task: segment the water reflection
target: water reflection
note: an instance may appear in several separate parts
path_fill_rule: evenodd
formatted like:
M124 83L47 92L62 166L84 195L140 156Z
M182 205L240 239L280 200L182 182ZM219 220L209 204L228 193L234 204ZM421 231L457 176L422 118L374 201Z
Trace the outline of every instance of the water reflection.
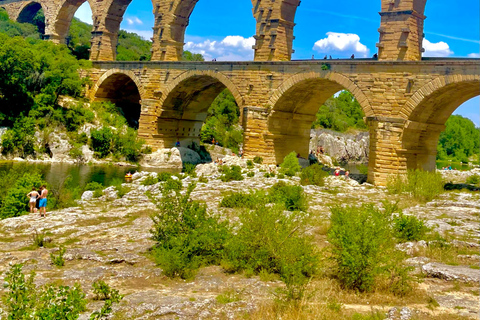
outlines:
M111 165L76 165L64 163L34 163L24 162L0 161L0 173L7 172L14 168L22 171L26 173L31 172L37 172L41 173L47 183L54 188L61 187L67 178L71 177L73 185L83 187L89 182L94 181L106 185L110 185L114 180L119 179L123 180L127 172L145 171L160 172L176 172L172 170L153 168L131 167L123 167Z

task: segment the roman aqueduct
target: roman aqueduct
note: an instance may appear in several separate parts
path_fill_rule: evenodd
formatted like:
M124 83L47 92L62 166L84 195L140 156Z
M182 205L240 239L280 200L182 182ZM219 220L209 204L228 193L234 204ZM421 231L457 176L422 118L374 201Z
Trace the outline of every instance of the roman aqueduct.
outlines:
M177 139L184 143L196 140L207 115L208 108L217 95L226 88L231 91L241 111L244 134L244 153L246 157L262 156L267 163L280 163L286 154L294 150L307 157L311 126L320 105L339 90L346 89L354 95L364 110L370 133L369 181L379 185L385 184L388 175L416 168L431 170L435 169L436 145L447 119L462 103L480 94L480 59L422 59L422 47L426 0L381 0L378 52L378 59L291 61L295 13L301 0L252 0L256 29L255 60L250 62L181 62L185 32L191 14L198 0L152 0L155 20L151 62L115 62L119 27L126 9L131 0L88 0L92 9L93 23L90 58L93 62L93 68L87 72L95 84L87 91L91 100L128 101L130 106L139 109L139 135L155 148L172 147ZM45 38L61 44L65 41L73 15L84 0L44 0L30 1L0 0L0 7L6 9L11 19L25 23L42 7L46 22Z

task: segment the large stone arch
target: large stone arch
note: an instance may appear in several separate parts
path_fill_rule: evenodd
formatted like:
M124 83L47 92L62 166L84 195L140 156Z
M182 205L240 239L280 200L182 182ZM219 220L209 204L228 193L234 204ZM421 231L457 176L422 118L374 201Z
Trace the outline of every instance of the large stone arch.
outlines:
M143 88L142 84L134 73L130 71L125 71L116 69L112 69L103 74L91 90L90 99L94 102L109 101L115 103L121 110L130 126L138 128L142 111L142 101L145 96L145 92Z
M184 73L175 78L165 89L159 100L158 107L155 113L157 117L157 123L156 132L152 134L162 141L159 147L171 147L175 145L176 140L180 141L182 146L186 146L193 142L198 142L201 129L208 115L208 109L217 96L225 89L228 89L233 95L237 104L241 110L244 103L243 98L237 88L229 78L221 73L213 71L194 71L193 70Z
M18 22L23 23L31 22L39 10L43 9L43 7L40 1L32 1L28 2L25 2L23 6L20 9L16 18L17 23Z
M407 169L415 169L434 170L436 166L435 162L437 151L438 140L441 132L444 131L446 122L453 112L463 103L476 96L480 95L480 74L470 74L468 75L442 76L438 77L426 84L415 92L406 103L401 112L401 116L407 119L402 138L402 147L401 151L406 160L406 165Z
M321 73L313 72L297 74L285 80L273 93L267 105L270 110L267 121L267 126L269 134L267 144L270 144L275 154L274 162L278 164L282 162L283 158L292 151L298 152L301 156L307 158L309 153L309 148L310 132L312 124L316 119L316 114L320 106L329 98L337 92L343 89L350 91L358 101L364 111L366 116L373 116L373 111L367 98L357 85L346 77L339 73L326 71Z
M65 43L67 35L68 35L73 17L77 10L83 3L88 2L90 7L92 11L92 16L95 16L96 9L95 4L93 0L64 0L58 8L55 14L54 22L47 26L47 32L50 36L50 39L58 43Z

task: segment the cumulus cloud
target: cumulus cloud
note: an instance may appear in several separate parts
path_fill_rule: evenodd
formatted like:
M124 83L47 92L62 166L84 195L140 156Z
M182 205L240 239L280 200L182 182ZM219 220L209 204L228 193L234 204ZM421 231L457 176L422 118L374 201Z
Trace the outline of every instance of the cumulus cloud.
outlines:
M327 37L323 39L317 41L314 45L313 49L318 52L322 54L340 55L346 57L354 54L359 57L369 57L369 49L365 45L360 42L360 38L357 34L345 33L327 32Z
M423 47L425 50L423 56L432 57L447 57L453 54L454 54L454 52L450 50L450 48L448 44L442 41L436 43L432 43L425 38L423 41Z
M480 58L480 53L472 53L468 54L468 57L471 58Z
M196 39L196 41L188 41L183 48L193 53L201 53L207 61L209 60L216 59L219 61L242 61L253 60L254 54L252 47L255 43L255 39L253 37L247 38L240 36L226 36L223 40L219 41L207 39Z
M134 17L130 18L126 18L126 20L129 25L133 25L138 24L136 25L141 25L144 23L137 17Z

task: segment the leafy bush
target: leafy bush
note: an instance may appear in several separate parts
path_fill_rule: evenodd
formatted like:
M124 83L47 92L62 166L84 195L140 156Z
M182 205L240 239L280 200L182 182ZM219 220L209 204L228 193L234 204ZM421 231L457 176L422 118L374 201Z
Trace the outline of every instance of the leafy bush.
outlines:
M0 211L0 219L3 219L11 217L16 217L28 211L28 202L26 196L32 189L33 186L38 189L41 185L45 184L40 174L35 172L33 173L27 173L22 175L24 176L19 177L17 181L13 182L13 185L7 186L5 187L8 189L4 190L6 194L1 206Z
M117 136L114 141L115 142L114 149L116 151L121 155L124 156L127 161L132 162L136 162L140 159L141 151L145 142L144 140L138 138L137 131L128 127L126 131L119 134L117 132Z
M258 206L255 210L245 211L240 215L240 221L237 234L228 241L222 265L227 271L232 272L245 271L247 274L265 272L272 274L278 274L283 281L294 291L305 284L316 272L318 257L311 238L305 235L306 215L298 211L288 215L284 214L282 206L277 206L272 207Z
M428 228L424 225L423 221L420 220L414 216L400 214L399 216L394 218L393 223L394 221L394 228L395 234L398 239L403 242L410 241L417 241L422 240L428 230Z
M392 194L397 194L405 192L409 194L409 196L419 201L427 202L432 200L440 194L444 192L444 183L441 174L436 172L431 172L420 170L409 170L406 175L398 175L389 177L387 181L387 191Z
M219 207L232 208L246 208L253 209L260 204L265 203L265 192L261 191L255 191L257 192L245 193L241 192L235 193L233 192L226 195L222 200Z
M195 201L191 201L190 196L196 184L190 184L185 195L181 195L179 191L172 192L163 190L163 199L157 203L158 211L152 216L153 224L151 231L152 237L157 243L152 252L154 259L162 268L165 274L170 277L179 276L183 278L190 278L200 266L219 263L225 241L230 235L226 222L220 222L215 218L209 216L205 205Z
M85 295L78 284L71 288L67 286L56 286L48 284L37 289L34 284L34 273L26 280L22 270L23 265L19 264L14 264L6 274L5 281L5 287L8 291L4 298L4 303L8 315L8 319L77 319L80 313L86 310L86 302Z
M94 113L83 105L83 103L80 103L71 107L65 110L63 118L63 122L68 132L69 131L77 131L83 125L88 122L92 122L94 119Z
M166 181L172 179L172 174L171 174L167 172L162 172L157 174L157 177L159 181Z
M60 267L64 266L65 262L64 258L63 257L66 251L67 250L63 247L60 247L57 253L58 254L50 253L51 262L55 265L55 266Z
M198 180L199 183L208 183L209 179L208 181L208 178L202 175L202 176L199 177Z
M318 164L314 164L312 165L307 167L302 170L300 176L300 183L303 185L310 185L323 186L324 184L324 178L330 175L329 174L328 172L323 170L322 166Z
M254 177L255 175L256 174L252 171L250 171L247 173L247 177Z
M32 272L27 280L22 272L23 264L15 264L6 273L4 286L7 290L6 294L2 296L7 315L7 319L33 319L37 320L44 319L77 319L82 312L86 311L86 296L79 284L75 284L73 287L48 284L37 288L34 283L35 274ZM105 304L101 311L92 313L89 319L102 319L110 313L112 304L120 301L122 297L117 290L111 289L107 285L109 294L109 299L105 300ZM94 283L94 292L96 295L95 287Z
M241 167L236 165L229 167L225 165L225 166L222 167L222 176L219 178L224 182L228 182L236 180L237 181L243 180L244 178L241 173Z
M183 165L182 172L190 176L195 177L196 177L196 170L195 172L196 165L194 164L185 162Z
M91 181L86 185L85 190L92 191L94 192L93 196L96 198L101 197L103 193L103 189L106 187L101 184L97 182L93 181Z
M112 152L114 145L114 134L109 127L103 127L100 129L91 131L91 146L96 156L100 158L104 158L108 156Z
M266 172L264 175L265 178L273 178L275 177L275 173L271 172Z
M476 174L475 175L469 176L466 180L466 182L467 184L480 185L480 175Z
M90 320L105 319L111 313L112 309L111 307L115 303L119 303L123 299L123 295L120 295L118 290L112 288L102 280L98 280L92 284L93 290L95 300L101 300L105 301L100 311L96 311L91 314Z
M281 167L280 172L288 176L294 176L297 172L301 171L301 167L299 163L299 161L295 152L291 152L291 153L287 155L284 159L283 163L279 166Z
M247 168L250 169L252 169L254 166L254 164L252 160L247 160L246 165L247 163Z
M286 176L282 173L278 173L277 176L278 179L284 179L285 177Z
M180 180L171 178L172 179L169 179L160 187L163 192L180 191L182 190L183 186L182 182Z
M268 196L268 200L274 203L283 204L286 210L293 211L299 210L302 211L306 211L308 208L308 203L302 187L298 186L287 185L285 182L281 181L274 185L269 189Z
M35 228L35 232L36 233L32 234L32 241L33 245L35 248L46 247L47 243L45 232L38 232Z
M360 164L356 165L356 167L360 174L367 175L368 175L368 166L364 164Z
M262 164L263 162L263 158L259 156L255 156L253 160L254 163L258 164Z
M150 174L141 182L142 185L147 186L153 185L159 182L158 175L156 178L155 176Z
M383 276L388 276L391 280L389 288L396 293L403 294L408 291L409 287L407 268L404 267L400 256L396 254L392 235L391 220L391 214L399 209L394 205L385 205L385 210L379 210L370 203L359 207L352 206L346 207L336 206L331 209L331 224L328 234L329 241L333 246L332 254L337 266L336 275L344 287L361 291L372 291L377 280Z

